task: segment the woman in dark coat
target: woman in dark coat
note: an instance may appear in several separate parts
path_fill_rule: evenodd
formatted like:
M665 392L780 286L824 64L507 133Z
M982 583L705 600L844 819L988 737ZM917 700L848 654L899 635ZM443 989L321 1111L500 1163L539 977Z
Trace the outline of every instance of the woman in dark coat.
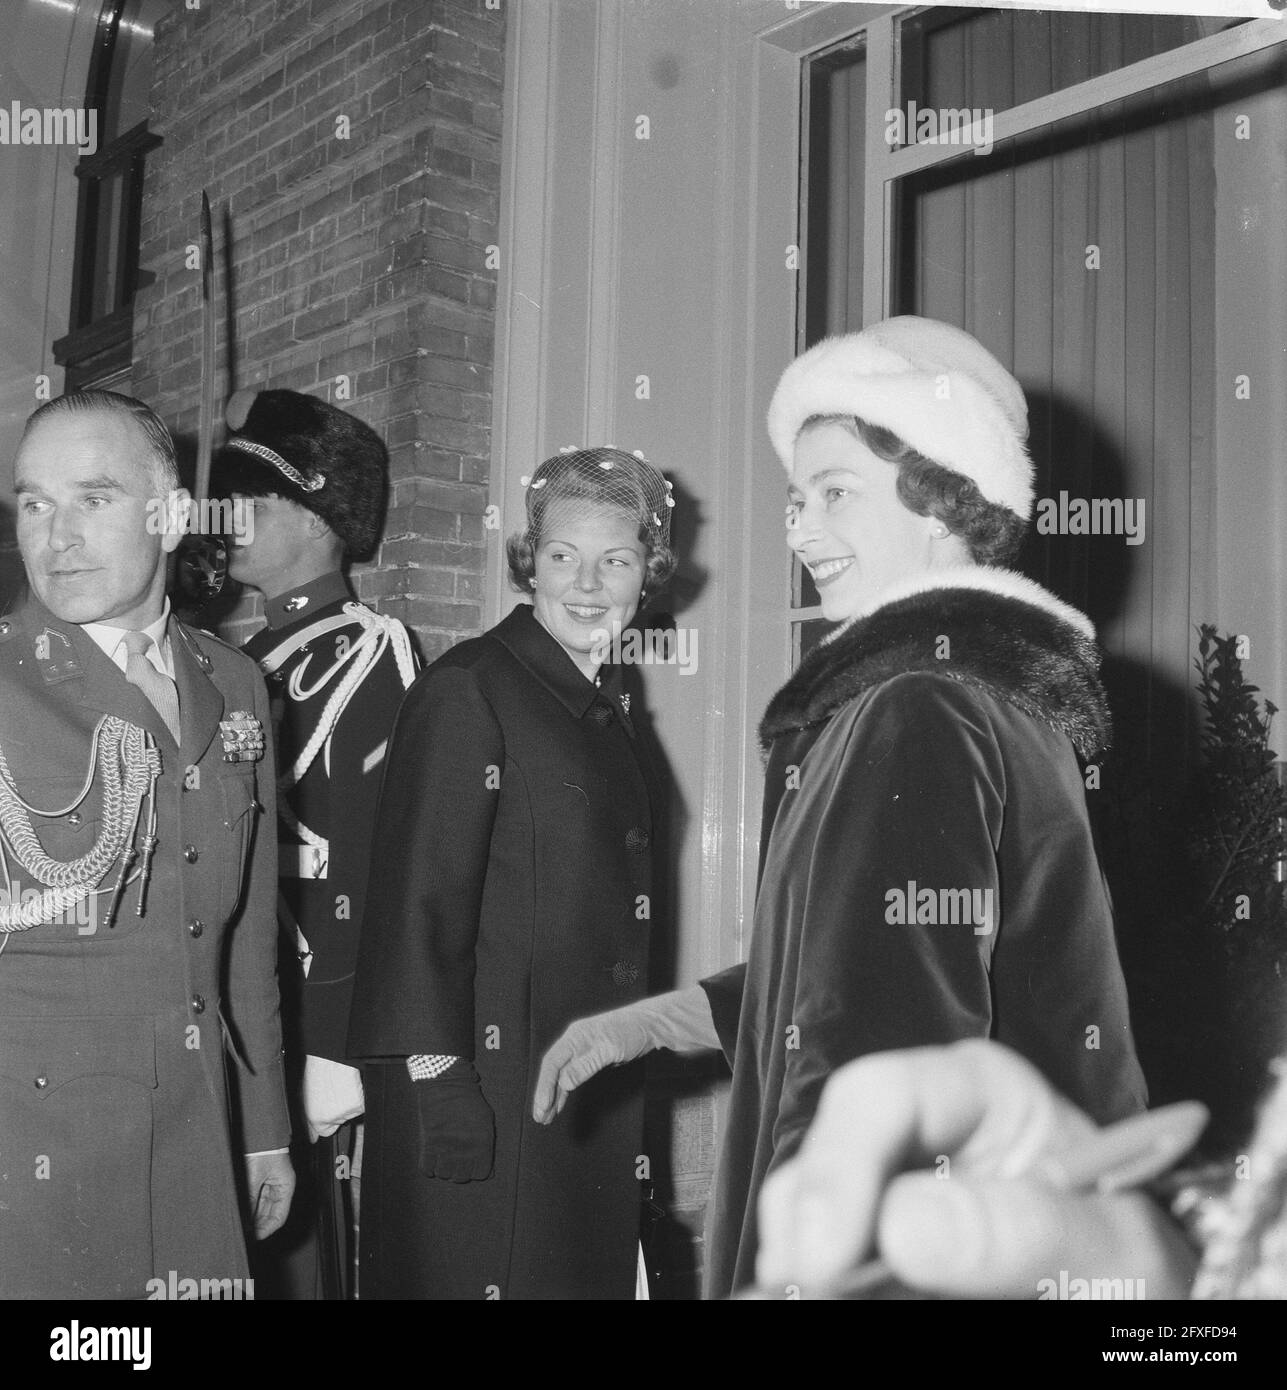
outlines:
M1024 398L1016 380L971 337L947 325L908 316L817 345L785 370L769 412L770 437L789 476L787 541L815 578L824 616L840 623L773 698L760 729L766 764L760 874L749 960L688 990L573 1027L549 1054L535 1108L544 1121L585 1075L658 1046L722 1046L734 1074L711 1214L706 1289L718 1297L753 1280L758 1239L757 1200L763 1180L798 1149L830 1073L866 1053L983 1037L1009 1043L1100 1123L1125 1117L1145 1104L1108 896L1093 843L1080 764L1108 742L1109 720L1090 620L1002 563L1019 549L1033 501Z
M648 980L654 795L617 667L603 663L611 640L670 571L667 484L652 466L617 450L594 448L542 463L527 489L528 528L508 545L512 581L534 597L481 637L459 644L425 671L408 693L395 725L383 787L350 1030L350 1053L366 1061L367 1107L359 1284L364 1298L634 1298L636 1291L640 1198L637 1159L642 1143L642 1086L638 1067L606 1076L580 1093L569 1123L551 1131L532 1122L531 1100L539 1057L571 1019L642 997Z

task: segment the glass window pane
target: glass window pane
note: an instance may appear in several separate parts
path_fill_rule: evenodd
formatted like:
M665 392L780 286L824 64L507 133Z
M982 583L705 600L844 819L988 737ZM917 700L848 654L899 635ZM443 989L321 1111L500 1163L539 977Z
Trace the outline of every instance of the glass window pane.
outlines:
M122 8L109 74L105 108L100 117L100 144L104 144L148 118L152 79L152 37L154 26L167 9L167 0L127 0Z
M848 48L816 59L809 67L806 148L802 166L806 172L804 253L809 262L804 281L802 334L804 347L862 321L864 176L866 73L864 52Z
M796 668L802 659L806 656L830 633L835 629L836 624L824 619L810 619L792 624L792 669Z
M796 608L809 608L817 606L821 601L809 571L793 553L790 559L792 570L792 594L791 607Z
M93 315L95 319L109 315L118 308L120 241L124 208L125 176L120 173L112 173L98 182L97 244L94 249L93 276Z
M804 216L803 253L809 263L802 284L800 333L802 349L827 335L843 332L862 321L866 67L863 47L850 41L815 58L808 66L805 131L806 146L802 156ZM814 608L821 602L812 578L797 558L784 549L784 560L790 567L790 602L793 609ZM793 661L798 659L799 630L793 638Z

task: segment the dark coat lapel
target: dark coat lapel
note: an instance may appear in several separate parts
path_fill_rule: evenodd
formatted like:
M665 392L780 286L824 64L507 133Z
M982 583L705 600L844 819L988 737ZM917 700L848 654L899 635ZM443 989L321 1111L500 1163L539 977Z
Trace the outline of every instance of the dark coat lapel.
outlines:
M1111 719L1098 675L1099 655L1094 641L1064 616L1069 610L1027 580L1011 594L992 587L932 587L886 603L869 615L855 621L813 651L771 701L759 730L765 748L778 736L816 725L875 685L909 672L927 672L978 688L1064 733L1085 759L1093 757L1111 739Z
M224 715L223 697L193 652L194 638L187 633L178 631L180 624L172 617L170 637L179 702L182 740L181 753L185 763L191 765L199 762L210 744Z
M54 660L61 662L66 651L71 651L78 673L64 677L69 693L74 690L85 708L124 719L150 733L161 748L176 748L173 737L153 704L79 626L57 619L33 595L17 614L35 642L45 634ZM223 714L223 698L190 649L190 641L179 630L178 620L172 618L169 633L180 707L182 742L181 754L188 763L198 762L213 738Z
M519 604L491 633L577 718L582 717L594 702L600 692L593 682L589 681L555 639L537 622L531 605Z
M158 712L142 691L128 682L123 673L97 646L88 636L74 629L82 640L77 652L86 676L81 697L82 703L88 707L121 717L151 734L160 747L175 748L174 739Z
M148 731L161 746L174 747L174 741L159 714L142 692L126 680L123 673L79 626L57 619L33 595L22 615L33 640L38 643L42 636L48 637L50 653L57 659L59 646L69 644L79 671L79 681L74 676L67 680L68 689L77 691L81 704L88 709L121 718Z

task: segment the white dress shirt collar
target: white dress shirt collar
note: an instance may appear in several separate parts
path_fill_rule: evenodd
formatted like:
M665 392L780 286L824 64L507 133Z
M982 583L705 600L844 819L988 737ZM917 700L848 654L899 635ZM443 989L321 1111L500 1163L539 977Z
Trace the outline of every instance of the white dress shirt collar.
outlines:
M153 639L153 644L148 650L148 658L157 669L173 680L175 673L168 627L170 616L170 604L166 598L161 616L154 622L141 630ZM82 629L121 671L125 670L127 658L123 637L127 629L107 623L90 623L81 625Z

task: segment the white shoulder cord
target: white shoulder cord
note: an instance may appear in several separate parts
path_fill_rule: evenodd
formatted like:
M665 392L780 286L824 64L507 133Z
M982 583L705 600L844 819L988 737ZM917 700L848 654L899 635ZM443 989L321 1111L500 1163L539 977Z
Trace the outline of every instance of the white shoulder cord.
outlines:
M332 734L356 690L388 646L392 645L403 688L408 688L415 678L415 666L409 637L403 624L396 619L376 613L357 603L351 602L344 605L344 612L363 627L363 633L340 663L348 666L329 699L309 740L292 765L279 779L279 813L284 823L308 845L324 849L328 842L298 820L286 799L286 793L301 781Z

